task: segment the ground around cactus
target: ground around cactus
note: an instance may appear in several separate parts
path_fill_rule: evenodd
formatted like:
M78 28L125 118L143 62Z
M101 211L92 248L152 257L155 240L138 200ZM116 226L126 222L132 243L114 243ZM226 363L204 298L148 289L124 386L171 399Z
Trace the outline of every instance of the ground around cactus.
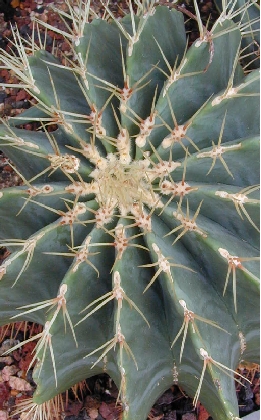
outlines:
M6 328L0 328L0 420L7 420L14 406L24 399L33 395L34 385L32 378L32 369L27 370L32 358L31 353L35 344L31 342L24 345L22 349L15 351L9 356L1 355L7 350L13 346L16 340L22 341L30 336L36 335L41 327L30 323L17 323ZM81 383L65 394L59 399L61 418L67 420L116 420L121 418L120 407L115 405L118 391L109 377L104 374L89 379ZM66 6L64 0L30 0L18 1L14 0L5 2L5 10L1 10L1 1L0 5L0 21L0 48L6 49L11 46L9 39L12 35L10 27L11 23L16 24L21 34L25 38L32 33L32 16L37 16L40 20L63 27L57 16L49 7L53 4L63 10ZM200 403L194 408L191 400L178 386L173 386L161 396L151 410L148 420L211 420L211 418ZM249 366L240 366L240 371L252 381L252 387L246 383L244 387L237 384L239 407L241 417L259 409L260 404L259 383L259 368L256 364ZM27 93L17 88L8 88L0 91L0 117L17 115L30 106L30 98ZM21 184L21 180L15 172L6 156L0 151L0 189ZM69 44L49 30L46 42L48 48L51 48L55 37L59 49L66 57L71 55ZM199 4L203 17L207 22L208 16L212 22L217 14L212 1L204 0L199 2ZM111 1L113 11L119 15L123 15L127 7L126 1ZM0 82L9 83L15 82L13 75L0 68ZM197 38L197 28L194 21L187 23L187 28L190 33L190 43ZM0 246L0 264L8 256L8 251ZM97 14L103 14L103 9L100 3L96 0L93 5ZM190 2L188 1L183 4L188 10L192 11ZM27 129L33 130L37 127L30 125ZM16 414L15 419L24 418Z
M41 326L29 323L17 323L7 328L0 328L0 420L6 420L16 405L33 394L35 387L32 377L32 369L27 370L32 358L31 354L36 344L31 342L26 344L21 349L14 351L10 356L2 356L4 352L25 338L39 333ZM107 374L103 374L91 378L80 383L68 392L63 394L59 402L61 417L49 420L121 420L121 414L120 406L116 404L118 390ZM199 402L195 409L191 400L178 386L173 386L160 397L151 410L148 420L213 420ZM245 387L237 386L240 413L241 417L259 409L259 369L257 365L239 367L242 372L252 381L252 387L245 382ZM23 420L23 416L15 415L14 419Z

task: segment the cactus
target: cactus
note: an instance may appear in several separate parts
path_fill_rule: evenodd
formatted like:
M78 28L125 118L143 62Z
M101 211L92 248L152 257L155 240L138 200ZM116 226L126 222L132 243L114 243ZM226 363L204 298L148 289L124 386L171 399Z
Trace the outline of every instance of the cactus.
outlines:
M2 51L1 58L4 66L14 71L22 87L31 93L37 104L17 118L3 120L0 129L0 147L11 159L24 182L23 186L0 191L1 241L11 252L0 268L0 326L15 321L34 321L44 326L43 331L27 340L38 340L32 361L37 388L29 407L41 416L41 407L47 407L52 398L82 380L106 371L118 386L123 420L145 420L155 400L173 384L179 384L194 400L194 406L200 400L215 420L237 419L238 411L234 380L244 383L245 379L235 370L241 360L257 362L259 342L259 282L258 278L259 218L258 182L259 176L259 72L255 70L245 76L239 61L242 33L241 23L234 23L225 10L209 32L198 18L200 37L191 47L187 48L183 14L171 7L137 0L135 12L130 1L130 13L120 20L115 19L107 6L103 19L93 15L89 2L81 2L74 10L68 2L68 12L60 12L67 23L68 31L63 33L74 52L75 60L63 62L32 40L24 43L17 31L13 32L17 55ZM39 121L39 129L35 132L16 127L28 121ZM47 128L55 124L57 128L52 131Z
M260 44L260 4L255 0L236 0L232 2L225 0L215 0L215 4L219 10L222 10L222 5L228 9L231 16L235 21L240 22L245 26L244 34L242 40L242 46L241 59L244 64L244 69L256 68L260 67L260 54L259 50Z

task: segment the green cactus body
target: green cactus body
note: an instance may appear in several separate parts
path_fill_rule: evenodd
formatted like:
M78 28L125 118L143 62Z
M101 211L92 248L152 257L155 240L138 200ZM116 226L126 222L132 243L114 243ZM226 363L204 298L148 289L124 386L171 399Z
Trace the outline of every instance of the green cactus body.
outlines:
M225 6L232 19L239 23L243 26L245 26L244 35L242 39L242 45L241 58L245 69L258 68L260 67L259 51L260 39L260 3L254 0L249 1L243 0L236 0L232 2L219 0L215 0L215 3L218 9L218 10L222 11L223 7Z
M44 325L35 353L34 379L38 386L33 399L37 407L83 379L106 371L118 385L124 420L145 420L153 403L173 383L178 384L197 401L201 401L215 420L236 419L238 412L234 383L234 371L241 360L256 362L258 358L259 317L258 242L259 208L258 192L259 168L259 71L245 75L238 62L242 34L239 27L224 13L211 31L201 33L201 37L187 51L183 15L172 8L150 4L148 8L138 2L138 11L119 20L96 18L88 24L89 3L77 12L70 8L75 30L67 34L78 60L65 67L59 60L33 43L28 55L18 35L14 33L20 55L13 65L22 85L37 99L38 105L17 118L4 121L0 128L0 146L15 164L24 180L23 186L0 191L1 238L11 252L0 268L0 325L19 320L30 320ZM30 120L40 121L42 129L35 133L14 126ZM13 59L4 52L1 59L9 69ZM56 122L57 130L49 133L45 127Z

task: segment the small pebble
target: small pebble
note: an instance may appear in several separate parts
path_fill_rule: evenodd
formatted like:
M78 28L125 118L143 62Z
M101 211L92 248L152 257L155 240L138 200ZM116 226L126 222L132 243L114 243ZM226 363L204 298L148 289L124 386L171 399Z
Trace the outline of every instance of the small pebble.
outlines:
M26 24L22 25L19 29L19 31L22 37L26 39L30 36L32 35L32 30L29 28L28 24Z
M7 97L7 96L6 92L2 91L0 91L0 103L4 103L4 101Z
M27 97L28 99L28 94L25 90L21 90L17 93L16 97L16 101L21 101L26 99Z
M164 420L177 420L177 416L176 411L172 411L164 415Z
M239 411L240 413L245 415L252 412L254 408L254 403L252 399L248 399L250 400L246 400L242 405L240 403L239 407Z
M37 13L42 14L44 13L45 8L43 6L39 5L37 5L36 8Z
M182 420L196 420L196 415L193 413L187 413L183 415L182 416Z
M0 420L7 420L8 418L8 413L6 411L0 410Z
M6 365L11 365L13 362L13 360L11 356L0 356L0 363L2 363Z
M24 102L23 100L21 101L16 101L12 103L12 107L16 109L24 108Z

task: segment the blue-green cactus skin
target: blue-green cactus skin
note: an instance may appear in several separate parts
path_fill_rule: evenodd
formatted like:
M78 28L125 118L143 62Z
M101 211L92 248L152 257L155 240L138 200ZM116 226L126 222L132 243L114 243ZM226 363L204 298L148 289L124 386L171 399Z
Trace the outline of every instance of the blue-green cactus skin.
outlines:
M3 121L0 127L0 146L11 159L24 181L23 186L0 191L1 243L12 252L0 268L0 326L19 320L38 322L44 326L35 353L34 381L38 384L32 401L39 406L83 379L107 371L118 387L124 420L145 420L155 400L174 383L180 386L193 397L195 406L200 399L214 420L236 420L238 411L234 382L234 372L241 360L257 362L259 351L259 230L259 70L245 75L239 61L242 34L239 26L223 13L210 32L205 32L187 49L183 15L172 8L137 2L138 9L120 20L112 19L111 12L107 11L108 20L95 18L88 24L89 2L78 12L71 10L72 17L79 25L67 35L77 60L67 66L32 41L33 49L28 55L16 31L15 40L22 53L14 65L22 84L39 103L17 118ZM16 127L26 121L39 121L41 129L35 132ZM1 58L7 68L12 68L11 59L4 51ZM48 124L57 124L56 131L48 132ZM245 381L238 373L237 380Z

